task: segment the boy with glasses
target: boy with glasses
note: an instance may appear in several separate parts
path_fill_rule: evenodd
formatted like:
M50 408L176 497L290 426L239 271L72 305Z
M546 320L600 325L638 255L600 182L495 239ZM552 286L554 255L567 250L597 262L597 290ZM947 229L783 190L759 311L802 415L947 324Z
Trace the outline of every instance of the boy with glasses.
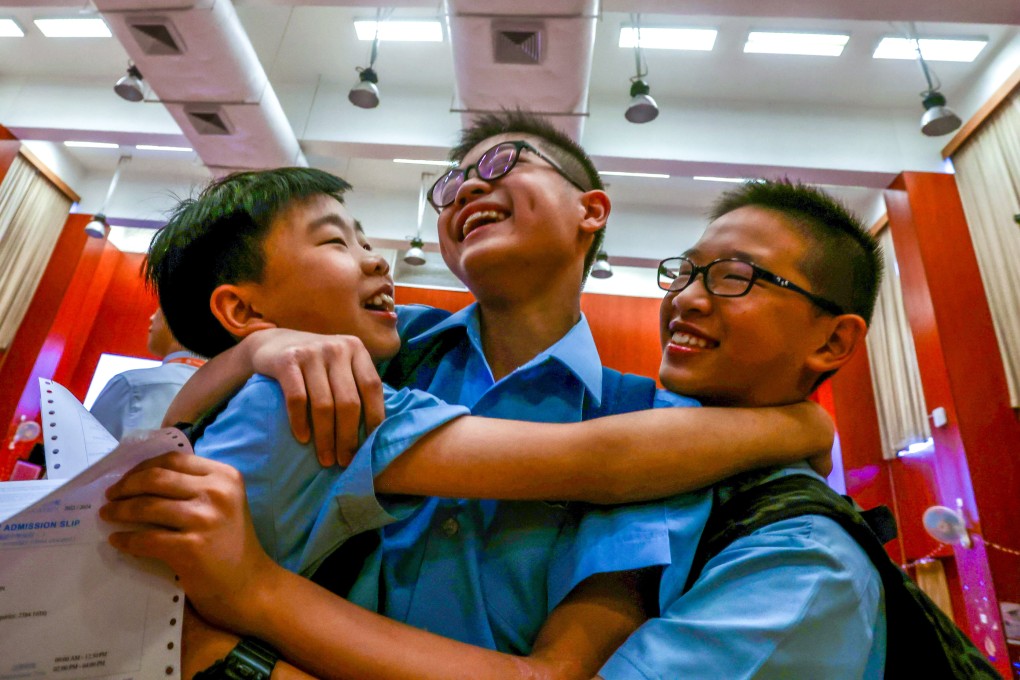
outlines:
M465 175L440 219L445 254L452 270L462 272L483 305L451 319L432 332L458 332L461 340L443 356L432 375L430 389L447 392L487 414L503 415L497 409L510 408L510 415L534 415L538 419L553 417L569 420L581 415L584 394L592 391L593 376L584 363L592 351L586 326L577 327L579 285L587 268L582 264L598 250L592 234L600 232L608 210L608 202L600 191L584 192L581 197L568 199L578 187L575 182L549 183L546 172L564 173L571 163L569 153L555 168L536 154L534 161L525 146L510 145L514 152L488 154L502 161L506 173L517 164L514 173L498 175L490 169L502 166L480 162L487 152L505 145L512 133L482 134L480 142L466 143L472 167L486 174L482 177ZM427 539L433 528L448 538L459 536L462 545L431 564L425 559L416 569L415 598L421 598L422 614L433 618L423 624L434 630L459 626L463 638L510 651L528 651L538 623L545 615L546 607L559 601L554 594L534 595L545 591L544 578L550 567L579 562L581 566L560 568L570 572L566 588L559 584L561 598L569 588L569 580L583 581L587 576L609 571L664 564L668 560L667 530L660 520L657 524L645 517L645 532L640 534L641 523L629 523L616 534L630 540L610 539L605 523L612 520L613 513L605 513L581 527L584 536L604 538L605 542L617 541L617 549L606 550L601 563L592 565L567 552L565 557L552 558L563 527L568 535L572 531L562 510L554 506L497 506L432 499L413 518L423 526L402 526L394 535L400 544L395 549L413 557L422 536ZM483 571L479 591L460 593L448 577L460 554L468 559L467 569L480 565ZM482 618L496 616L496 612L474 603L474 597L499 599L522 587L525 591L497 614L514 620L476 623ZM495 571L489 561L493 553L479 554L476 539L493 547L492 536L523 536L526 530L529 543L497 546ZM545 280L510 281L519 270L505 269L525 260L549 274ZM556 303L546 310L551 319L538 318L520 301L545 299ZM535 352L534 346L565 327L568 333L552 344L551 351L539 350L536 361L528 361L526 355ZM515 498L533 498L535 492L520 489L542 482L524 469ZM466 596L467 603L450 602L451 608L438 615L434 604L451 593ZM642 483L663 478L662 467L643 471ZM272 623L262 617L244 617L246 623L234 626L245 632L256 622ZM522 380L500 380L523 362ZM548 399L530 405L529 386ZM570 492L554 487L550 497L561 500ZM494 302L500 299L516 304L517 308L508 310ZM572 599L566 603L566 609L589 606ZM319 670L324 661L318 657L309 661L310 667ZM403 596L397 591L385 591L388 602ZM493 265L504 267L501 277L490 275ZM550 293L573 289L573 299ZM407 574L390 572L382 577L399 580ZM514 316L527 322L524 329L510 322ZM662 515L653 505L637 511ZM543 472L539 460L530 461L539 475ZM408 342L412 347L426 335L418 334ZM604 599L608 591L595 586L595 592ZM379 576L368 579L368 586L378 585ZM524 576L522 580L504 586L508 579ZM509 572L498 564L503 559L510 565ZM475 507L483 512L476 520L472 515ZM418 536L407 539L408 527ZM619 438L621 449L631 442ZM495 526L500 533L488 532L488 526ZM521 559L520 548L526 548L526 559ZM608 610L603 605L595 608L605 614ZM514 331L531 329L532 333L518 333ZM545 156L559 155L547 149ZM301 660L301 652L289 651ZM696 533L686 536L691 544ZM515 604L527 611L514 611ZM591 525L603 524L593 532ZM395 559L398 565L409 560ZM292 651L295 645L282 645ZM596 621L601 630L607 626ZM535 139L530 146L542 143Z

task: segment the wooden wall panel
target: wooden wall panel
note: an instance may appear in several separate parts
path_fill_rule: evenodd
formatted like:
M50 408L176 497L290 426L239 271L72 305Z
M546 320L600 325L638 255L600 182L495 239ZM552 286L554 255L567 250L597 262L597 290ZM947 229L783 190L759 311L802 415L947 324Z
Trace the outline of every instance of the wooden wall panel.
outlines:
M904 302L916 349L927 408L945 407L949 424L933 429L934 455L914 459L910 465L926 469L924 477L934 481L933 496L943 505L954 507L959 500L975 532L992 543L1020 547L1020 524L1015 520L1020 506L1020 457L1020 427L1009 405L1005 377L986 299L954 177L929 173L902 173L885 195L904 294ZM965 630L986 650L1004 675L1009 675L1008 656L997 600L1020 601L1020 558L987 547L979 538L972 549L954 548L957 570L964 589ZM914 485L896 493L922 492Z
M660 303L658 299L589 294L583 294L581 302L582 309L589 323L603 364L620 371L657 378L662 355L659 338L658 313Z

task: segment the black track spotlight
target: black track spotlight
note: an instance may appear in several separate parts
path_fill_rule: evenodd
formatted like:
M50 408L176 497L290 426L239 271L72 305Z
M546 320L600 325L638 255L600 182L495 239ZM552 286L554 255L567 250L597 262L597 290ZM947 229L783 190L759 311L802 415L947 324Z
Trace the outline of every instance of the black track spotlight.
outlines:
M642 58L641 43L640 14L631 14L636 31L636 36L634 48L636 75L631 78L630 95L630 103L625 113L625 117L630 123L640 124L650 122L658 116L659 110L655 101L650 95L650 87L644 79L647 75L647 69Z
M630 92L631 102L625 113L625 118L630 122L639 124L652 121L658 116L659 110L655 101L650 95L650 86L643 80L639 78L632 81Z
M940 136L952 132L961 126L962 121L956 113L946 105L946 98L938 90L929 90L922 94L922 101L925 111L921 119L920 125L922 133L928 136Z
M100 212L94 215L92 220L86 225L85 230L86 235L93 238L97 238L101 239L106 237L109 227L106 221L106 216Z
M611 265L608 259L608 254L603 250L601 250L597 253L596 258L591 270L590 275L595 278L602 279L606 279L612 277L613 273Z
M928 87L921 95L925 112L922 116L920 123L920 129L924 135L933 137L948 134L959 128L963 122L958 115L948 107L946 98L940 91L940 85L937 78L930 69L922 54L919 41L913 37L916 54Z
M423 249L424 243L421 238L415 237L410 240L410 247L406 252L403 258L404 262L413 266L418 266L426 264L426 257Z
M380 94L378 86L378 76L373 68L378 54L379 28L382 17L382 9L377 10L375 33L371 47L368 67L358 67L359 81L349 92L348 98L351 103L360 108L367 109L377 108L380 101Z
M351 103L361 108L370 109L377 107L380 101L379 90L377 85L378 81L378 76L370 66L366 68L359 68L359 82L349 92L348 98Z
M134 64L130 64L125 75L118 80L114 87L115 93L125 100L132 102L138 102L144 100L144 84L142 74Z

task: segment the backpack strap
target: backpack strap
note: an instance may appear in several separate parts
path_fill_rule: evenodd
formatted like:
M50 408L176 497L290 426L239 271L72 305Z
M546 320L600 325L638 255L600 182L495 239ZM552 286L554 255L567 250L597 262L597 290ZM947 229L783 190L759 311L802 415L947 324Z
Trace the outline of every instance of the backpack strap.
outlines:
M820 515L837 522L861 547L877 570L884 588L887 632L886 678L965 678L969 680L1001 680L1001 676L968 637L955 624L890 558L877 534L847 500L818 479L797 473L761 484L739 493L713 510L699 543L684 593L692 587L708 562L732 542L772 523L804 515ZM885 523L892 513L881 513Z

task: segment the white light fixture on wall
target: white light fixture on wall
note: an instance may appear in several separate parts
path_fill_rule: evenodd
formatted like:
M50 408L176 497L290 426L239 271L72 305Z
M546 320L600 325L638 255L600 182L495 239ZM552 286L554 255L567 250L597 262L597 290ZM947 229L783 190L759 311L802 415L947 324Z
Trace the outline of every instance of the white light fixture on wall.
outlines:
M99 210L94 214L93 219L85 226L85 233L89 236L95 238L105 238L110 230L105 212L116 189L123 167L133 158L129 155L122 155L119 159L108 189L107 193Z

